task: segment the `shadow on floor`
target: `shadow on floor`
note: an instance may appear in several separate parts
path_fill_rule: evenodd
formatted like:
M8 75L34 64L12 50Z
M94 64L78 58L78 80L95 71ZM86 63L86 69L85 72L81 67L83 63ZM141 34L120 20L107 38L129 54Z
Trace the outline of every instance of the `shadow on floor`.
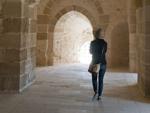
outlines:
M111 89L106 89L104 93L104 96L109 97L121 99L125 100L129 100L139 102L146 103L150 103L150 98L148 97L143 97L145 96L141 93L137 84L135 84L131 85L118 87L113 86Z

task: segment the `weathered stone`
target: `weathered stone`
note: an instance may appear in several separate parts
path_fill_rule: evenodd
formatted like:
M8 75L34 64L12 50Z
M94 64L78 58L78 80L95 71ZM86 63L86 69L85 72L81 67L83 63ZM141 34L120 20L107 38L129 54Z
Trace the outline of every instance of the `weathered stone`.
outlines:
M29 24L30 28L30 33L36 33L37 31L37 21L36 20L32 20L31 18L30 22L30 26Z
M8 32L12 33L27 32L28 32L29 27L27 26L29 26L29 22L27 18L22 18L24 19L18 18L6 18L8 19L4 19L3 22L3 29L4 27L3 32L6 33L10 33Z
M49 24L49 16L47 15L38 15L38 22L37 20L38 24Z
M47 40L48 39L47 35L49 34L45 33L37 33L37 39L40 40Z
M20 47L20 40L21 34L19 33L8 33L10 34L5 34L1 36L3 37L0 37L0 47L3 48L11 48L12 50L12 48L16 49Z
M43 33L48 32L48 25L46 24L41 24L39 25L38 26L38 33Z
M8 2L3 2L2 13L3 17L7 18L14 17L20 17L22 14L21 15L22 11L21 13L22 9L21 0L17 0L13 1L9 0Z
M5 75L5 74L10 76L11 75L19 75L20 71L20 63L18 62L12 62L14 63L6 62L1 62L0 65L0 75Z
M77 25L70 26L70 29L66 29L64 24L57 27L59 20L66 14L71 11L75 11L81 13L88 18L82 16L85 21L90 21L94 32L100 27L105 31L105 38L108 42L108 65L112 65L117 62L119 67L125 66L127 67L129 66L124 64L129 64L132 71L139 73L139 83L143 90L145 95L149 95L149 85L150 81L149 76L149 69L148 65L150 64L149 55L150 57L149 50L150 20L150 16L149 12L150 8L150 4L149 0L116 0L110 1L90 0L40 0L38 5L38 0L1 0L0 3L0 90L22 90L32 82L34 78L34 71L36 63L36 56L37 58L37 64L41 66L46 66L50 64L57 63L77 63L78 55L81 45L87 41L92 41L87 37L93 38L91 31L91 36L87 35L84 37L78 36L79 33L73 34L71 35L67 33ZM73 22L78 15L75 17L69 16L73 19L69 22ZM64 23L68 21L65 19L61 22ZM127 25L117 26L123 23ZM77 31L78 30L83 27L78 27ZM70 38L71 36L76 38ZM138 67L138 70L135 69Z

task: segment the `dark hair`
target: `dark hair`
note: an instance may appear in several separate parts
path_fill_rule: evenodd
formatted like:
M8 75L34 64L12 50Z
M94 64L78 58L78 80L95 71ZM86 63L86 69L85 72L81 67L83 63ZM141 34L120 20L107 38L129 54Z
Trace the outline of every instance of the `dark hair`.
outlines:
M100 28L97 30L96 30L94 34L96 40L97 39L98 39L100 34L101 34L102 29Z

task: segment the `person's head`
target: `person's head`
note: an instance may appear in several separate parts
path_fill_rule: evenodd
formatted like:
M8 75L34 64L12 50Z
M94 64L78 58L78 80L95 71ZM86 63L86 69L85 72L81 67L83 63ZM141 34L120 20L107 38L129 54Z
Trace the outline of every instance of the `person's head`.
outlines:
M102 35L102 29L100 28L96 30L94 34L95 38L96 39L100 39Z

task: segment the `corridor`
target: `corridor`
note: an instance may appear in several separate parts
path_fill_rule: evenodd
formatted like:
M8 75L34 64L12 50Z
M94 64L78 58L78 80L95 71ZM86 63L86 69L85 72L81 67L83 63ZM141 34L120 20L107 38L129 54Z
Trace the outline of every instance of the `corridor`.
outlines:
M145 99L140 92L137 85L137 75L130 73L117 73L107 72L105 78L105 86L104 95L101 101L98 101L92 97L93 95L92 87L91 82L91 77L87 70L87 65L76 64L72 65L65 65L50 67L36 68L36 73L37 77L35 81L31 87L27 89L22 93L18 94L0 94L0 113L150 113L150 107L148 99Z

